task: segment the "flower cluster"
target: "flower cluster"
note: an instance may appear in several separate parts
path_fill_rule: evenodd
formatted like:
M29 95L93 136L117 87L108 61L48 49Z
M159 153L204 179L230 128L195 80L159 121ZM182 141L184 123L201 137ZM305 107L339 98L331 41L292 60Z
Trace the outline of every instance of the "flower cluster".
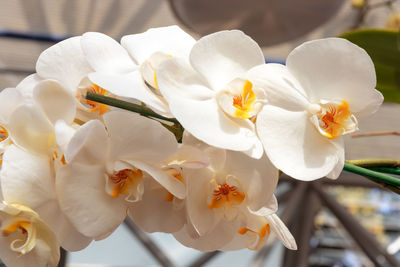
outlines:
M217 250L260 249L271 234L277 236L288 249L296 249L296 244L291 234L276 214L277 202L274 196L280 170L296 179L311 180L326 176L336 179L343 168L344 152L342 136L357 130L359 119L376 111L384 97L374 89L376 81L373 63L365 51L345 40L334 38L308 42L295 49L287 58L287 65L267 64L257 43L240 31L221 31L196 40L175 25L123 37L120 44L104 34L91 32L65 40L45 50L37 60L36 73L27 77L15 88L4 89L0 94L1 165L0 178L2 204L0 208L0 258L9 266L57 266L60 246L70 251L82 250L94 240L106 239L129 215L145 232L168 232L184 245L204 251ZM87 91L143 105L166 118L176 118L185 130L181 143L160 121L85 99Z

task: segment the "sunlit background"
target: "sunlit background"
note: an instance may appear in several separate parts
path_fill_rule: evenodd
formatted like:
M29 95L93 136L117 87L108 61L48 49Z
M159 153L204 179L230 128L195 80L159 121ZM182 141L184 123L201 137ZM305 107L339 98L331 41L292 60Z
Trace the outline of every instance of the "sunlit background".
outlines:
M102 32L118 40L124 35L143 32L150 28L176 24L197 38L212 32L227 29L241 29L257 41L262 48L268 62L283 62L293 48L308 40L337 36L347 31L364 28L400 28L400 1L356 0L168 0L0 0L0 88L13 87L26 76L35 71L35 63L40 53L57 41L89 31ZM302 199L289 224L301 247L297 255L288 252L278 243L271 244L272 248L261 253L244 250L226 253L205 254L210 258L202 262L193 263L200 258L206 259L204 253L183 247L170 235L159 233L149 235L149 241L138 232L133 231L125 223L105 240L93 243L83 251L67 254L66 266L202 266L319 266L374 266L371 260L343 227L334 214L322 202L314 206L315 210L307 211L309 199ZM391 192L380 189L374 184L351 182L346 185L346 176L340 178L338 185L325 186L325 191L342 203L374 237L386 252L400 260L400 230L400 197ZM375 158L400 158L400 106L395 103L385 103L380 111L366 122L360 122L361 133L382 131L395 133L383 136L353 138L347 136L346 159ZM290 190L295 187L287 179L283 179L277 193L281 195L280 210L284 210L292 195ZM155 252L143 244L158 246L158 251L167 261L163 263L154 256ZM301 233L305 228L310 233L304 237ZM396 102L396 97L389 100Z

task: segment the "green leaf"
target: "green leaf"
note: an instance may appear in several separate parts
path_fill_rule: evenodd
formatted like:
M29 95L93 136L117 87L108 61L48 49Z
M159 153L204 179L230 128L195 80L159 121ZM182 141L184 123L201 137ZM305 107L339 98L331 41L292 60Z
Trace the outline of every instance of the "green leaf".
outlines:
M345 33L338 37L344 38L365 49L374 62L377 76L377 89L381 91L385 98L385 101L390 102L395 102L400 103L400 35L398 31L377 29L368 29L364 30L358 30Z

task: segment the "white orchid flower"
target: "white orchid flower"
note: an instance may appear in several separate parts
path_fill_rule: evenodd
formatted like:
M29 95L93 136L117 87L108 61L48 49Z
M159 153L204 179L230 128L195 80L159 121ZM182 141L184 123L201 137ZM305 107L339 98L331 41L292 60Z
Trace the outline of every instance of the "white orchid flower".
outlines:
M32 90L32 100L24 102L16 107L8 116L8 120L6 127L13 142L19 146L31 152L49 155L55 152L57 148L55 137L55 124L57 120L64 120L68 125L72 123L75 117L76 109L76 104L71 92L64 88L61 84L54 80L43 80L36 83Z
M176 151L177 145L174 135L163 127L157 122L129 112L112 111L103 115L104 124L98 120L92 120L81 126L76 132L66 148L65 157L67 164L58 171L56 179L56 189L61 208L74 226L84 235L98 239L104 238L119 226L127 214L128 207L142 198L144 187L143 177L148 174L175 196L181 199L185 197L185 187L180 181L164 172L157 164L166 159Z
M374 89L376 84L376 77L373 62L364 50L346 40L337 38L330 38L307 42L293 50L287 58L286 67L278 64L268 64L252 69L248 75L253 78L256 85L265 89L268 96L269 105L265 105L257 117L256 128L266 153L274 165L288 175L301 180L311 180L327 176L331 178L337 178L342 170L344 163L344 152L343 135L351 133L358 130L358 119L373 113L378 109L383 100L382 94Z
M2 234L0 236L0 259L9 267L19 267L32 266L45 267L49 265L52 267L57 267L60 255L58 242L54 234L44 221L40 218L38 214L30 208L20 204L4 202L0 204L0 218Z
M184 225L186 221L186 217L185 200L175 196L159 183L149 176L144 181L144 191L142 200L135 203L129 208L129 214L134 220L137 225L147 232L160 232L173 233L179 231ZM189 145L181 144L177 152L161 163L161 169L169 175L172 179L176 179L185 186L185 172L186 168L193 169L203 168L208 166L208 157L199 149Z
M37 75L43 79L52 79L57 81L64 87L70 91L75 98L77 103L76 105L77 111L76 117L83 121L87 121L90 119L96 119L106 112L110 110L110 109L107 105L84 99L87 91L103 95L110 95L107 91L87 79L88 74L94 71L89 64L81 48L81 36L69 38L54 45L42 52L37 61L36 66Z
M193 170L185 170L187 193L186 204L188 219L186 227L173 235L184 245L204 251L221 249L226 250L243 249L241 248L258 249L263 245L269 236L271 229L269 218L276 212L277 204L273 193L276 187L278 179L278 171L268 160L265 156L262 160L253 159L240 152L218 149L197 141L197 146L207 153L210 159L210 167ZM284 244L290 248L296 247L294 241L287 229L281 227L285 237ZM193 145L196 141L186 135L183 142Z
M104 34L91 32L87 33L82 36L82 48L91 66L97 72L89 75L91 81L114 94L119 96L137 99L143 102L159 114L169 117L171 116L167 103L160 93L158 86L158 66L164 61L171 58L182 58L187 60L188 55L195 42L193 38L177 26L170 26L151 29L143 33L124 36L121 41L121 45L113 39Z
M247 152L251 157L260 158L263 153L262 145L255 133L255 127L252 120L266 101L263 90L255 86L251 79L247 79L247 73L251 68L266 63L261 50L255 41L239 30L218 32L201 38L193 47L190 53L190 64L180 59L173 59L166 61L159 66L158 84L161 92L169 104L171 112L178 120L186 130L199 139L213 146L221 148Z
M49 226L55 234L61 246L67 250L72 251L80 250L88 246L92 239L84 236L75 229L61 210L58 202L55 187L55 173L56 171L54 167L56 159L47 155L35 154L27 152L14 145L10 145L6 150L3 157L3 165L0 174L0 187L4 200L9 203L18 203L22 205L27 206L36 211L40 216Z

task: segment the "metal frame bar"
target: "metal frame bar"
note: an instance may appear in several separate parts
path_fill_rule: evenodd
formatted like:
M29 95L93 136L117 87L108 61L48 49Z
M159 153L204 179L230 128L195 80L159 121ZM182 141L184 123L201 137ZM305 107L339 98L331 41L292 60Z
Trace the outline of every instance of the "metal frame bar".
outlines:
M124 222L135 236L163 267L171 267L175 266L166 254L163 253L162 250L158 247L156 243L151 240L151 238L138 227L131 218L127 217Z

